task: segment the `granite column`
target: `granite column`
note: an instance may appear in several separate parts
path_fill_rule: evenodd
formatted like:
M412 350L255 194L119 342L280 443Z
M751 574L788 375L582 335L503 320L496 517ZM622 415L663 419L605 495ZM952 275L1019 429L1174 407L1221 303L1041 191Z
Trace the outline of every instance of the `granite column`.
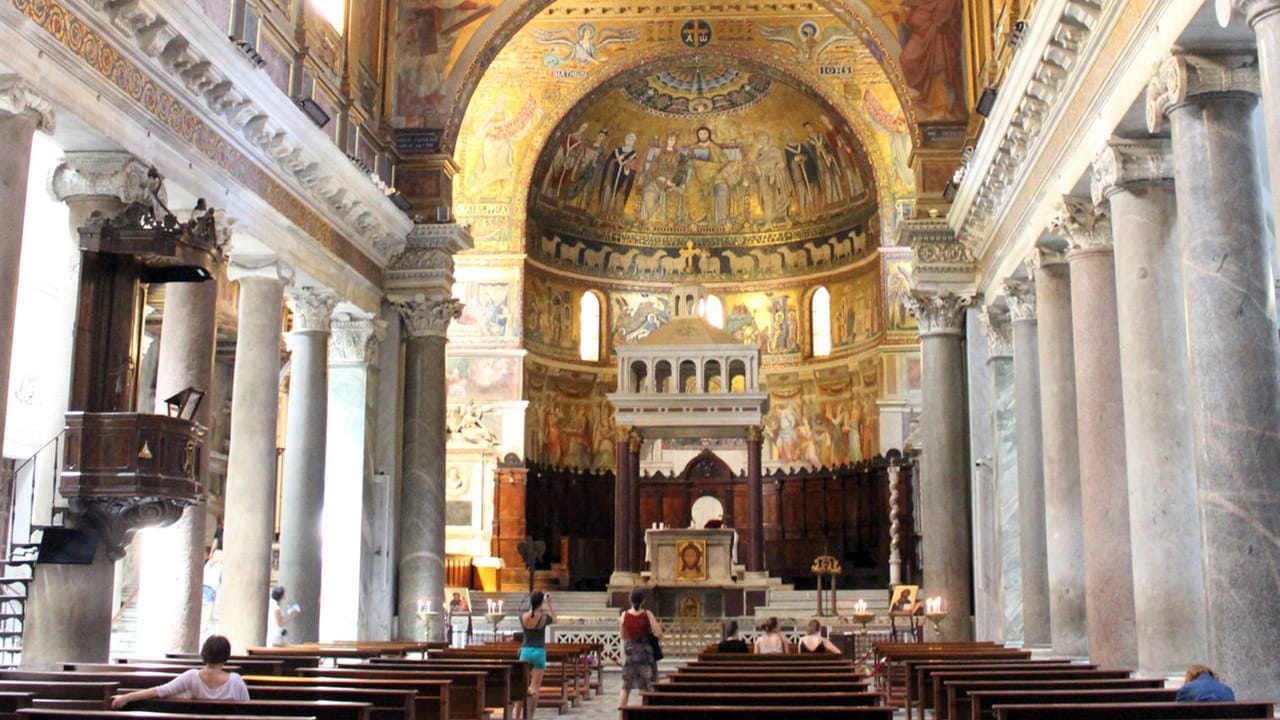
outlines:
M999 622L999 634L992 636L1007 642L1022 640L1024 635L1021 566L1020 519L1017 430L1016 385L1013 355L1013 331L1010 312L994 312L988 305L980 315L987 345L987 367L991 389L992 460L990 466L993 482L988 506L995 529L993 562L999 583L993 590L999 601Z
M644 556L644 531L640 526L639 513L640 482L641 478L640 467L640 454L644 440L642 436L633 430L629 437L628 446L629 476L626 525L630 556L629 571L638 574L643 570Z
M1065 197L1054 227L1068 235L1073 245L1068 257L1070 273L1081 495L1090 499L1081 505L1085 555L1086 601L1090 658L1105 667L1133 668L1137 665L1132 559L1130 551L1129 501L1124 434L1124 406L1120 373L1120 350L1116 311L1115 273L1110 223L1105 207L1094 207L1089 201Z
M240 283L239 315L232 395L232 410L225 505L223 571L221 586L221 630L236 651L265 644L272 548L274 535L277 464L277 433L283 292L290 274L276 259L233 258L228 270L228 280Z
M1049 588L1051 645L1054 653L1070 657L1082 657L1088 655L1082 508L1077 437L1077 419L1070 274L1062 248L1042 247L1038 251L1039 268L1035 275L1040 375L1040 394L1047 562Z
M1275 653L1280 644L1280 627L1273 620L1280 612L1280 575L1260 569L1280 567L1280 485L1274 481L1280 462L1280 348L1276 334L1275 289L1261 196L1256 144L1250 125L1259 90L1258 63L1253 55L1208 57L1177 54L1162 61L1148 90L1148 122L1157 131L1167 116L1171 126L1185 303L1192 417L1195 437L1210 664L1230 682L1241 699L1273 698L1280 695L1280 676L1275 671Z
M1038 333L1034 285L1028 281L1008 280L1005 284L1005 298L1009 307L1012 338L1015 407L1016 411L1015 439L1017 455L1019 546L1024 647L1049 647L1051 643L1049 590L1045 525L1045 499L1041 417Z
M1217 0L1221 10L1229 3L1239 10L1255 33L1260 85L1267 144L1266 156L1269 163L1272 213L1280 213L1280 0ZM1275 241L1280 242L1280 223L1277 224ZM1220 21L1224 19L1220 10Z
M920 483L921 525L923 529L923 592L942 597L950 616L941 628L944 640L965 640L973 637L970 601L972 574L972 533L970 528L969 461L966 435L956 429L966 427L964 392L964 316L972 297L917 289L912 292L909 305L920 327L922 362L922 403L925 420L922 430L924 453Z
M1127 464L1139 672L1144 674L1174 675L1203 660L1207 653L1205 604L1196 491L1194 439L1188 397L1189 374L1186 351L1186 315L1182 303L1183 287L1171 150L1168 139L1138 140L1113 139L1094 161L1092 183L1094 202L1109 202L1113 237Z
M611 583L623 581L623 576L618 573L629 573L630 559L630 539L627 533L630 490L630 474L629 441L631 428L627 426L619 426L614 430L616 471L615 476L614 530L614 579Z
M763 493L761 465L762 457L762 433L759 426L752 426L747 429L747 526L750 530L750 543L747 549L745 563L747 572L765 573L764 560Z

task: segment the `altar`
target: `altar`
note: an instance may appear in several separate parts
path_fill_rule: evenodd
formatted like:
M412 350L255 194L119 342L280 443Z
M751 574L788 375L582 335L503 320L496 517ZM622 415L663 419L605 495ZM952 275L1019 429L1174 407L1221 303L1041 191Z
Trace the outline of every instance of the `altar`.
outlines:
M660 586L693 584L698 585L719 585L734 582L733 569L735 532L731 529L652 528L645 531L646 554L653 583Z

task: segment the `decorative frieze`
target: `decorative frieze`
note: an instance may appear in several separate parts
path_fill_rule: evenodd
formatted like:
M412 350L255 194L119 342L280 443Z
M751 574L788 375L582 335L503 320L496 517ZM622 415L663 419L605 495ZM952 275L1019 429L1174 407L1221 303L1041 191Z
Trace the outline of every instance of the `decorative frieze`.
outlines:
M1127 186L1138 184L1171 183L1175 179L1170 139L1164 138L1155 138L1144 140L1133 140L1113 138L1101 150L1092 164L1091 183L1091 195L1095 205L1103 204L1113 193L1121 191Z
M376 365L378 360L377 350L386 333L387 322L373 318L356 317L348 313L340 312L334 314L330 324L329 363L334 364L363 364Z
M329 332L332 313L338 302L338 297L331 289L308 286L287 288L286 293L287 303L292 313L294 332Z
M1226 93L1238 93L1261 94L1260 78L1256 55L1251 54L1206 56L1202 55L1174 54L1161 61L1148 87L1146 106L1147 127L1154 133L1163 132L1166 117L1170 111L1199 95Z
M55 131L56 119L52 104L45 98L39 94L24 80L16 75L0 76L0 113L12 115L29 114L34 118L37 129L50 135Z
M1050 233L1068 239L1072 250L1110 249L1113 245L1109 211L1109 206L1105 204L1095 205L1087 200L1070 196L1063 196L1062 202L1050 223Z
M411 338L432 337L446 338L449 323L460 316L464 307L463 303L453 298L429 299L421 294L410 298L393 299L392 303L403 319L407 333Z
M1007 279L1004 284L1005 296L1009 311L1010 322L1016 322L1025 320L1036 321L1036 298L1034 282L1015 279Z
M906 299L906 305L917 321L922 336L945 334L963 334L965 312L974 299L971 295L959 295L946 291L912 290Z
M979 313L979 317L984 335L988 343L988 355L989 359L1012 357L1013 353L1013 343L1011 317L1011 311L1003 311L988 304L983 306Z

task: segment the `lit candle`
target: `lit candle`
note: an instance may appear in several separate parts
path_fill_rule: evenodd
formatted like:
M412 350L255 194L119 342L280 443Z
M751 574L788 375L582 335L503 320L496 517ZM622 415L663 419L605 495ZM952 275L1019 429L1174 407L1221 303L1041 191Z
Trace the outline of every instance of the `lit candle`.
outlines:
M864 599L859 599L855 604L855 614L862 614L866 613L867 605Z
M430 614L431 610L431 602L428 598L425 602L425 612Z
M503 602L500 598L497 602L497 611L500 615L502 612L502 608Z

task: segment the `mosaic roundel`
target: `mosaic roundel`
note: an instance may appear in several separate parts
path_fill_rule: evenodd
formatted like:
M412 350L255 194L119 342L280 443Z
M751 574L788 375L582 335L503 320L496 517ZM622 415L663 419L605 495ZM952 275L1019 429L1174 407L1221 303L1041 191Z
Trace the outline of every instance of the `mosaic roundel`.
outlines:
M666 65L654 72L637 76L622 88L627 98L636 105L650 112L666 117L685 117L727 112L755 105L767 97L773 82L767 75L755 73L739 64L722 58L710 59L694 59Z

